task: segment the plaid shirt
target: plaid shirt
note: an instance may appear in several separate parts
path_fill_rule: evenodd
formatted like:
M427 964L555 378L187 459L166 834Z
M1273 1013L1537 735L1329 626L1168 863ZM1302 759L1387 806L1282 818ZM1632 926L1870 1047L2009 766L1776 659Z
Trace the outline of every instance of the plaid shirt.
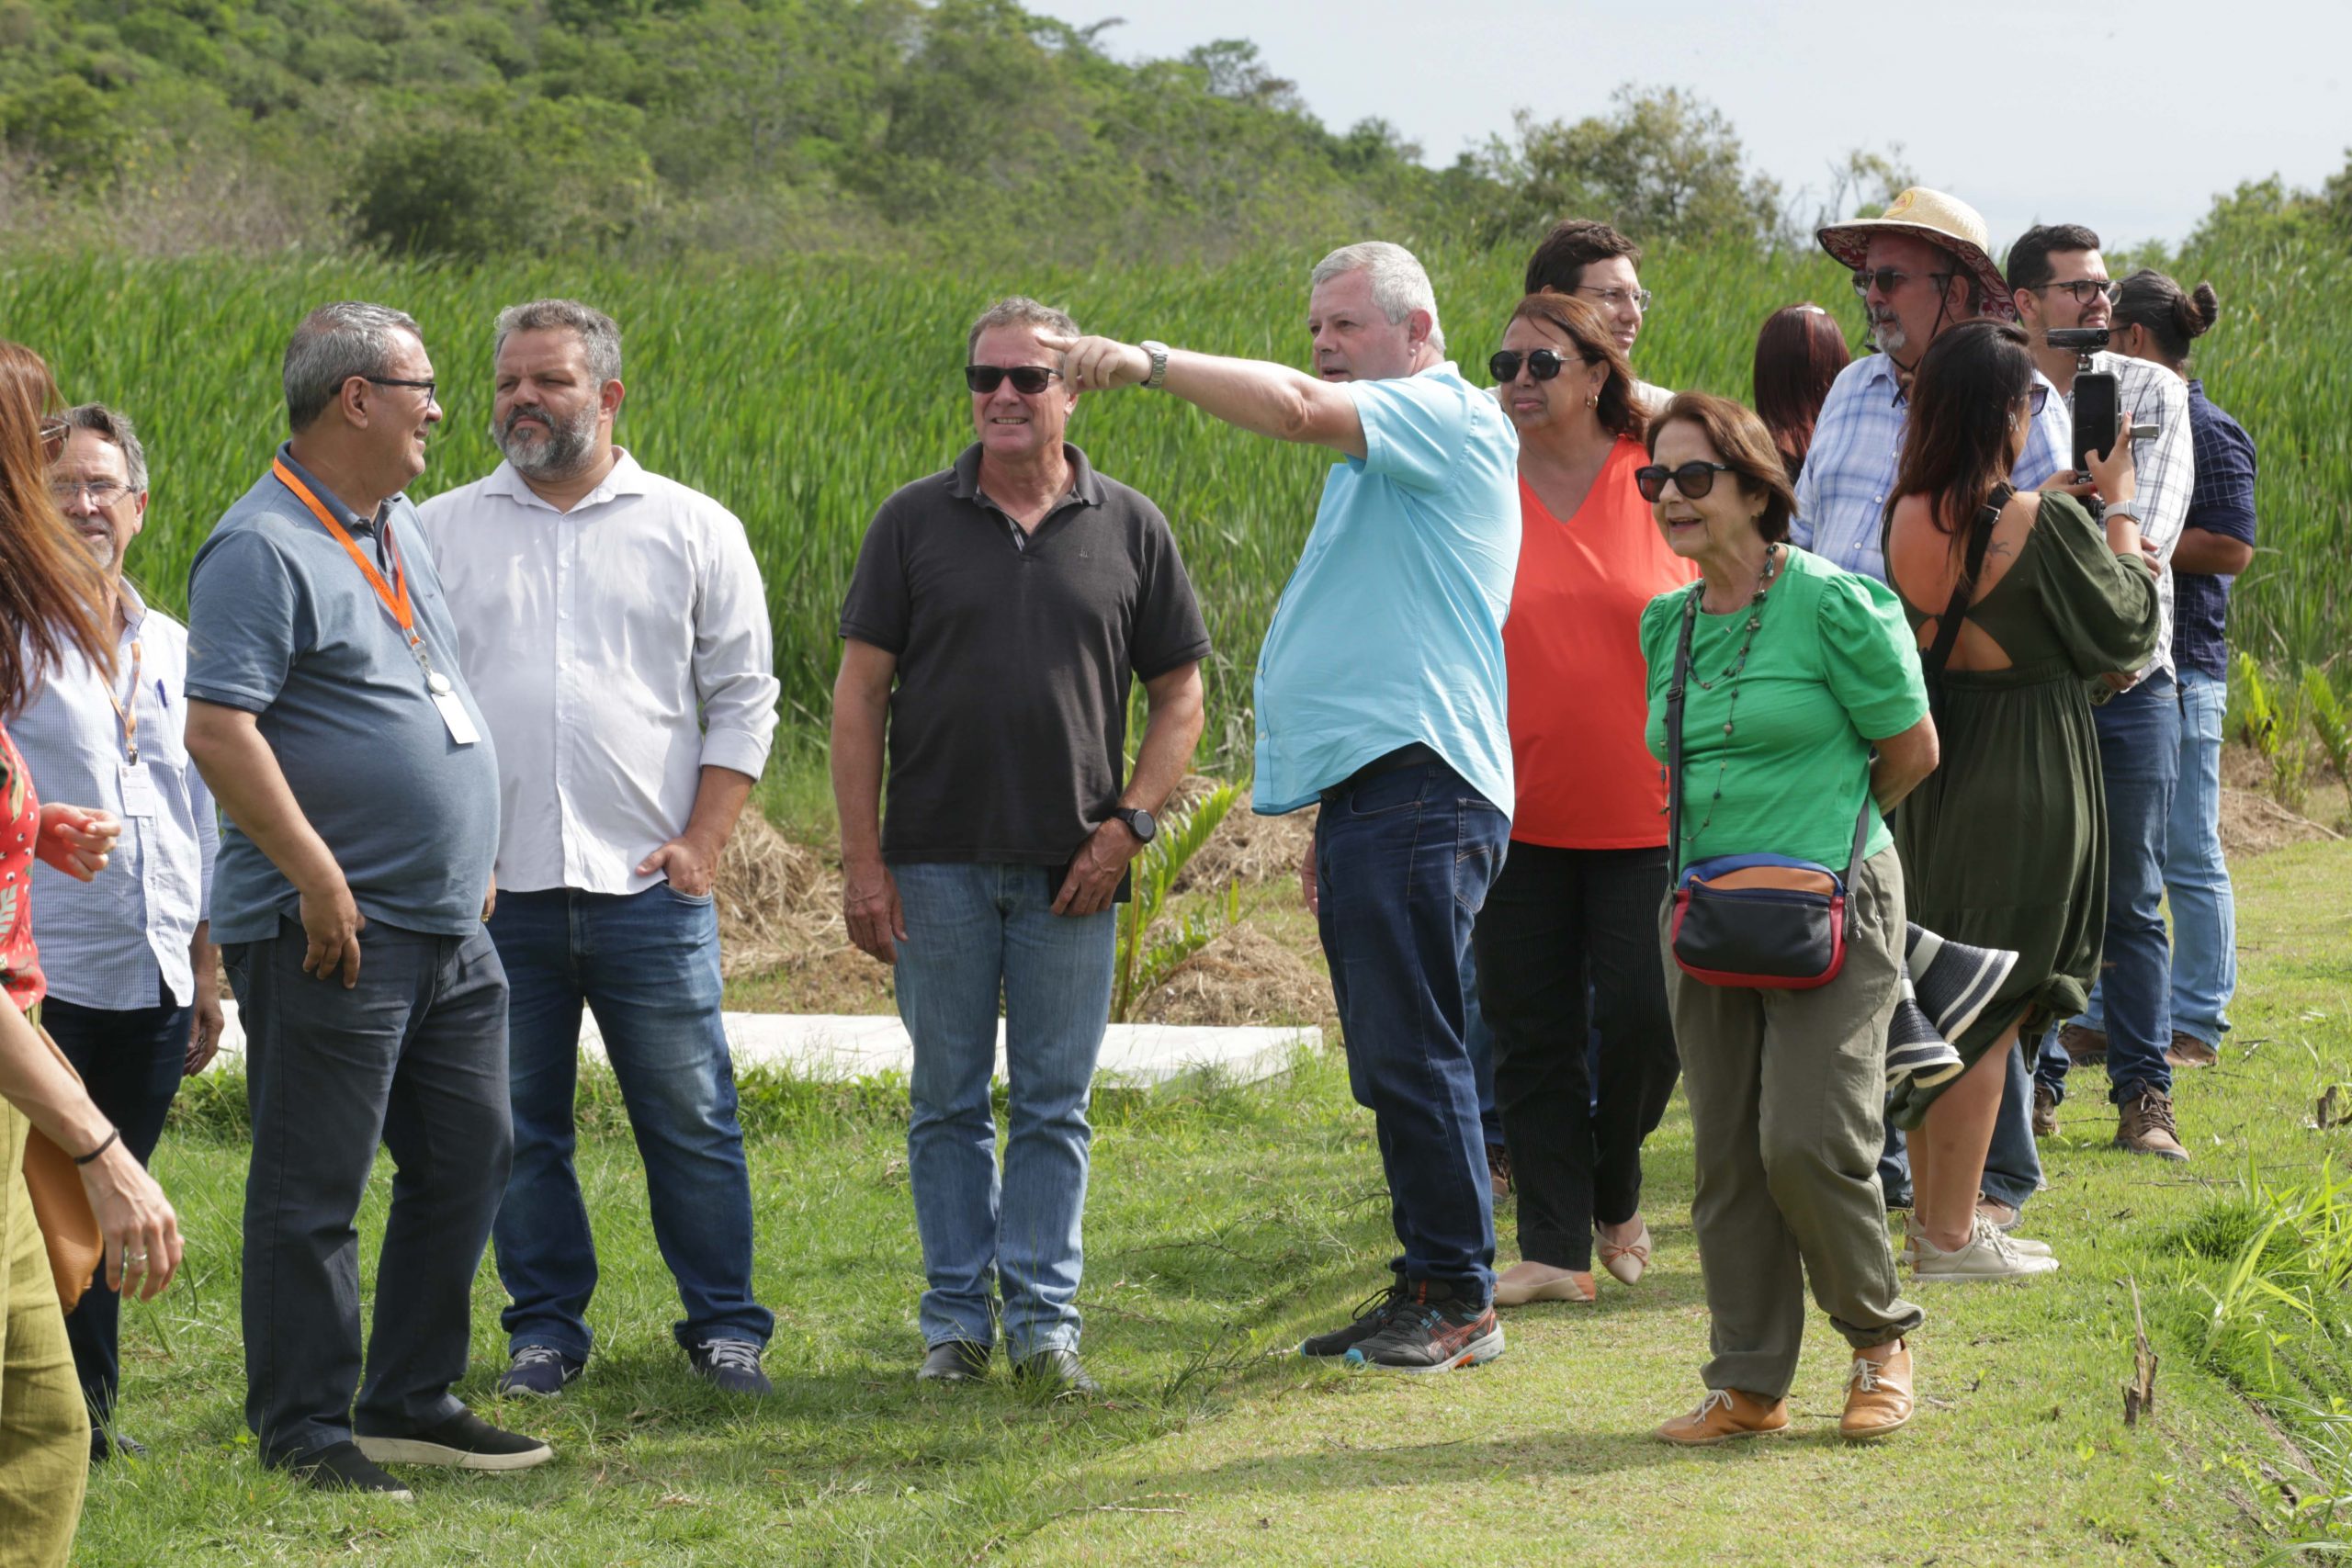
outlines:
M2193 442L2195 474L2185 527L2200 529L2254 545L2256 530L2255 502L2256 458L2255 444L2236 421L2205 399L2200 380L2188 381L2188 418ZM2233 577L2183 572L2175 576L2176 602L2172 649L2177 668L2195 670L2216 678L2227 677L2227 649L2223 632Z
M1883 581L1883 525L1886 499L1894 490L1908 412L1908 398L1899 386L1894 363L1882 353L1855 361L1840 373L1826 399L1796 490L1796 514L1791 525L1790 541L1844 568ZM2036 420L2011 480L2020 490L2035 489L2060 470L2071 457L2071 416L2063 400L2052 395ZM2036 383L2048 384L2037 370Z
M2169 561L2186 520L2196 481L2197 465L2187 385L2177 374L2151 361L2102 352L2093 355L2094 368L2117 376L2120 407L2127 423L2160 424L2156 438L2134 442L2135 501L2126 509L2136 516L2143 538L2156 549L2163 563L2157 584L2161 618L2155 655L2138 673L2143 680L2156 670L2174 674L2173 634L2175 585ZM2071 392L2067 400L2070 414L2064 450L2071 461Z

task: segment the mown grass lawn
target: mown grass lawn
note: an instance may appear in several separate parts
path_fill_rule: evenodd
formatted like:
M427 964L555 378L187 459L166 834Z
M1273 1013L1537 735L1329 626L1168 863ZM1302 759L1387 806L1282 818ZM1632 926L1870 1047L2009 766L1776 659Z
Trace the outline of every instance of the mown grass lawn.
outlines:
M1089 1217L1086 1349L1111 1393L1092 1406L1037 1403L1009 1384L932 1393L911 1382L919 1270L894 1095L753 1086L761 1294L778 1313L772 1401L735 1404L690 1381L668 1334L676 1303L649 1235L635 1151L600 1103L582 1155L605 1269L594 1313L601 1355L560 1404L497 1404L490 1390L502 1359L494 1275L481 1277L470 1401L556 1443L559 1462L513 1478L418 1473L413 1508L311 1496L258 1468L243 1433L235 1274L243 1157L232 1136L176 1129L157 1161L192 1235L189 1271L163 1304L129 1313L126 1424L156 1455L95 1478L77 1556L85 1563L560 1563L1162 1562L2245 1563L2278 1544L2278 1428L2199 1356L2218 1262L2185 1245L2194 1221L2238 1200L2250 1163L2285 1180L2345 1150L2349 1134L2310 1128L2317 1091L2352 1070L2352 845L2286 849L2240 868L2244 975L2235 1041L2220 1068L2185 1077L2179 1097L2188 1168L2128 1159L2105 1148L2113 1122L2089 1094L2071 1103L2028 1230L2058 1246L2066 1268L2047 1283L1932 1290L1919 1350L1924 1412L1910 1432L1871 1450L1833 1437L1843 1358L1826 1325L1810 1343L1792 1437L1730 1450L1679 1453L1647 1439L1657 1420L1696 1401L1707 1329L1689 1228L1690 1126L1679 1105L1654 1143L1649 1213L1660 1250L1649 1280L1581 1310L1552 1305L1509 1316L1510 1353L1478 1371L1424 1380L1340 1374L1276 1353L1377 1284L1389 1245L1369 1121L1350 1103L1338 1061L1318 1056L1272 1083L1102 1105ZM2163 1360L2154 1420L2121 1423L2133 1320L2128 1280L2137 1280Z

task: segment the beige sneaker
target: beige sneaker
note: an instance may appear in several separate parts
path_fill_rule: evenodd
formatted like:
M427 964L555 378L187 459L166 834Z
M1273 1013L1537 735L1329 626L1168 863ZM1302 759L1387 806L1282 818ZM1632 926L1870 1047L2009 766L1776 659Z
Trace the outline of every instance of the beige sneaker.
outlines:
M1905 1426L1915 1411L1912 1359L1906 1341L1898 1341L1896 1349L1882 1363L1858 1354L1849 1368L1845 1405L1839 1427L1840 1435L1849 1439L1863 1440L1883 1437Z
M2005 1235L1979 1216L1968 1246L1948 1252L1925 1235L1912 1235L1907 1257L1916 1280L1947 1280L1973 1281L2031 1277L2054 1271L2061 1266L2045 1244Z
M2119 1106L2119 1126L2113 1141L2115 1146L2132 1153L2148 1154L2184 1163L2191 1158L2178 1140L2171 1097L2151 1087L2143 1087L2137 1094Z
M1657 1438L1680 1446L1712 1446L1736 1439L1773 1434L1785 1430L1790 1423L1786 1399L1768 1400L1738 1390L1712 1390L1694 1411L1668 1421L1655 1430Z

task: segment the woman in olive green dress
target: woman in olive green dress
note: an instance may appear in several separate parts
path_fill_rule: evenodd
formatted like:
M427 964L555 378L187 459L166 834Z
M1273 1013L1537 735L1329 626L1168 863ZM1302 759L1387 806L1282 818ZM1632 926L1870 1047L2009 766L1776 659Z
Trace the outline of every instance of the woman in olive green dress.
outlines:
M1915 1279L1991 1279L2045 1272L2057 1266L2042 1245L2004 1235L1976 1215L1976 1201L2013 1042L2081 1009L2098 965L2106 911L2108 838L2089 690L2101 675L2138 669L2153 649L2159 626L2155 583L2130 514L2098 524L2071 494L2011 492L2006 485L2041 393L2023 332L2007 323L1975 322L1941 333L1921 364L1883 542L1890 582L1900 596L1927 662L1977 535L1986 536L1960 631L1941 671L1927 671L1942 748L1942 766L1899 808L1894 828L1912 919L1951 939L2021 954L1995 999L1954 1044L1968 1070L1936 1086L1905 1085L1891 1110L1910 1129L1916 1201L1910 1228ZM2129 442L2089 462L2098 494L2119 508L2134 493Z

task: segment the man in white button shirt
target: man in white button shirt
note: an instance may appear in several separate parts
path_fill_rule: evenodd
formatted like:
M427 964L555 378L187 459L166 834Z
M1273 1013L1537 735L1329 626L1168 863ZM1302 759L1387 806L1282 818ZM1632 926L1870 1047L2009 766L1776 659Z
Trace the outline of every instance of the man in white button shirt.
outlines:
M109 588L116 668L110 679L76 655L51 672L33 703L9 728L43 796L105 811L121 824L110 871L84 882L37 863L32 882L49 991L41 1020L141 1163L150 1160L182 1077L202 1070L217 1051L224 1018L215 983L216 958L206 915L219 827L211 795L185 750L187 630L169 615L149 608L123 571L125 553L142 527L149 499L146 455L130 419L100 404L66 411L64 444L51 469L58 509L98 561ZM119 1376L119 1299L100 1269L65 1324L91 1421L93 1462L145 1450L114 1422Z
M774 1319L752 1294L752 1214L731 1063L723 1027L714 877L722 849L766 760L777 717L764 588L741 523L716 501L644 469L612 440L623 393L619 329L599 310L555 299L506 309L497 320L492 435L507 459L490 477L425 502L419 516L460 628L463 665L498 751L503 799L496 907L489 926L508 974L514 1167L493 1231L513 1360L502 1390L554 1395L582 1371L593 1344L585 1314L597 1279L594 1244L573 1164L577 1048L583 1005L594 1014L645 1161L653 1230L684 1306L674 1332L697 1374L731 1392L768 1393L760 1361Z

